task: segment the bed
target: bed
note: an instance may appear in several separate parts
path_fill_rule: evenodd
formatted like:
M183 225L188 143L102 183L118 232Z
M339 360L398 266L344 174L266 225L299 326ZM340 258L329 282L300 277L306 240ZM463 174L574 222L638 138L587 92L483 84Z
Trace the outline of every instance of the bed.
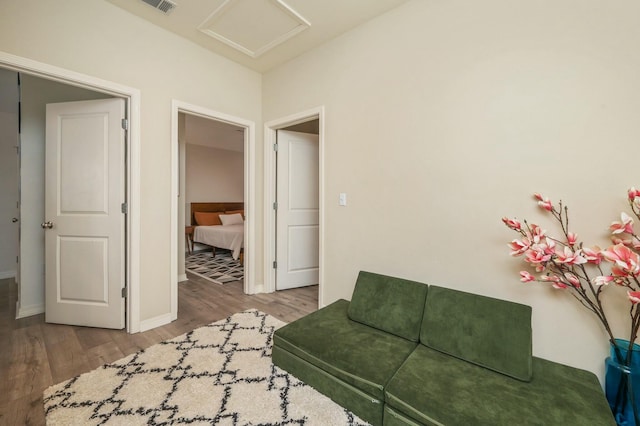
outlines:
M242 251L244 244L244 203L240 202L217 202L205 203L199 202L197 203L191 203L191 222L194 227L193 238L194 242L207 245L212 247L212 253L215 257L215 248L221 248L230 250L235 260L242 259Z

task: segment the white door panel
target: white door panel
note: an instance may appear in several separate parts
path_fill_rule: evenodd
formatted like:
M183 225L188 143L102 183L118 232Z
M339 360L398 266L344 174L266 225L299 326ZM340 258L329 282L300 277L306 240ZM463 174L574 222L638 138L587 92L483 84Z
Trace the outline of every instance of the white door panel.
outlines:
M45 223L49 222L52 226L45 230L45 316L47 322L120 329L124 327L124 299L121 293L124 282L124 229L125 217L121 210L124 199L124 131L120 123L124 116L124 101L120 99L101 100L52 104L47 105Z
M318 166L319 162L318 139L317 135L286 131L278 131L277 197L278 201L277 220L277 248L276 289L280 290L318 284L319 258L319 179Z

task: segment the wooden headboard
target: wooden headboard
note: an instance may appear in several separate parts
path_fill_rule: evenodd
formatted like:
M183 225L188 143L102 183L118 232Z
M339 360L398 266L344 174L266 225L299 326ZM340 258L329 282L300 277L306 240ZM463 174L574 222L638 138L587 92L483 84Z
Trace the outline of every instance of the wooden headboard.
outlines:
M191 202L191 224L195 225L196 223L194 215L195 212L222 212L236 210L244 210L244 202Z

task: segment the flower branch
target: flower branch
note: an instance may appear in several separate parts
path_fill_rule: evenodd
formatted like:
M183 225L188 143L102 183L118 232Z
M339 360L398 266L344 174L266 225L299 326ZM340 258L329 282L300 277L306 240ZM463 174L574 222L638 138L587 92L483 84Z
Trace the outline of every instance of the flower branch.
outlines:
M521 282L526 283L535 281L550 284L554 289L567 291L599 319L615 351L617 361L625 365L629 364L633 345L637 338L640 327L640 239L633 229L634 219L626 213L621 213L620 220L612 222L609 228L611 232L613 245L604 250L597 246L588 247L578 240L578 235L570 231L568 208L560 201L556 204L536 192L534 196L540 208L550 213L560 227L562 237L556 238L549 235L539 225L506 217L502 219L505 225L519 234L521 238L512 240L509 245L512 256L521 257L534 269L537 276L526 270L520 272ZM627 357L623 357L610 326L608 318L601 299L603 292L612 284L626 288L630 315L630 335ZM634 216L640 221L640 190L631 187L628 191L628 201ZM603 268L603 264L607 264L608 268Z

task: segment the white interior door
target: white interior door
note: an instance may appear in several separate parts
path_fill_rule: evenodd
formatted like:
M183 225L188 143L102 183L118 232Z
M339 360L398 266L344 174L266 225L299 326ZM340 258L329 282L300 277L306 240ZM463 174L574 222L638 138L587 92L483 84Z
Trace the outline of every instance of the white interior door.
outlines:
M279 130L277 134L278 149L277 154L277 200L276 227L277 231L276 258L276 289L280 290L318 284L319 268L319 164L318 135Z
M43 225L45 237L45 318L47 322L120 329L125 325L124 299L122 293L124 282L124 240L125 218L121 208L125 200L124 184L125 138L122 121L125 116L124 99L113 99L51 104L47 105L45 169L45 221Z

